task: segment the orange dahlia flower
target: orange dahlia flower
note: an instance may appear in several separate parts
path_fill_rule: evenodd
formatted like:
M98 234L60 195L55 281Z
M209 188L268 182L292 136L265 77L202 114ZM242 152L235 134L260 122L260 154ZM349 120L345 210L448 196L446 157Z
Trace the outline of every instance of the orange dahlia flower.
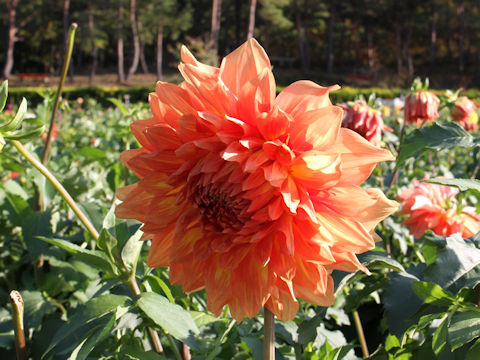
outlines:
M353 131L341 128L342 110L331 104L327 93L339 87L321 87L309 81L299 81L289 86L276 97L276 87L269 60L262 47L253 38L224 58L219 68L202 64L183 46L181 53L183 62L178 67L185 80L180 86L159 82L149 97L153 118L134 122L130 128L143 147L122 152L121 159L141 180L121 189L117 193L122 202L115 212L120 218L135 218L143 223L144 239L152 239L147 265L153 267L170 266L170 282L182 285L186 293L206 288L208 309L217 315L227 303L232 316L240 322L245 316L254 317L264 305L281 319L290 321L298 311L297 297L324 306L334 303L333 282L330 274L333 269L352 271L364 268L354 255L368 250L374 246L376 224L396 210L397 203L389 200L377 189L364 190L358 186L368 177L378 161L393 159L390 153L374 146Z
M467 206L460 209L455 198L458 190L451 187L435 184L421 182L415 179L412 188L404 189L401 193L398 198L402 205L402 209L398 214L406 214L410 216L402 223L409 228L414 238L420 238L424 234L426 230L431 230L438 235L447 236L456 233L460 233L463 238L471 237L480 231L480 216L476 213L475 208Z
M438 110L439 105L440 101L438 97L432 93L425 90L420 90L415 93L408 95L405 101L404 110L404 117L406 122L410 123L414 123L420 126L424 122L431 122L439 117Z
M455 103L455 107L451 114L452 118L460 124L465 130L469 131L474 130L478 128L478 115L476 112L476 106L467 96L459 97Z
M381 144L381 136L383 130L392 130L385 126L382 116L380 112L368 106L367 101L360 99L348 105L340 105L345 112L342 124L342 127L348 128L358 133L374 145L379 147Z

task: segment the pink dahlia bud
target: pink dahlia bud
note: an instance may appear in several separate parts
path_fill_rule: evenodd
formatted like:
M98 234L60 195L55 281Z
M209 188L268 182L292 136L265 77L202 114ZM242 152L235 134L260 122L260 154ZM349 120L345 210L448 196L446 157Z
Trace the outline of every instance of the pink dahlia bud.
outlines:
M438 97L432 93L425 90L420 90L415 93L408 95L405 102L404 111L404 117L406 122L411 123L415 123L420 126L424 121L429 122L433 121L439 117L438 108L440 101Z
M452 118L460 124L465 130L469 131L474 130L478 128L478 115L476 112L476 107L474 103L466 96L461 96L463 97L459 97L455 103L455 107L451 114Z
M362 136L375 146L380 146L382 130L391 130L385 126L382 116L380 112L368 106L365 100L361 99L352 104L346 105L341 105L344 111L344 117L342 123L342 127L350 129L356 132Z

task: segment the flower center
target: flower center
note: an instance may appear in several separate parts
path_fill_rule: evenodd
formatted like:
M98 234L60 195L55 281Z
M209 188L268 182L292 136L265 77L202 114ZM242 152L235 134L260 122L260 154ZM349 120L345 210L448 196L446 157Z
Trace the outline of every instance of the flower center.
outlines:
M206 185L197 185L192 192L192 199L202 215L202 224L206 230L228 233L235 232L241 229L248 219L245 213L249 205L250 201L239 196L233 196L219 188L217 184L210 184Z

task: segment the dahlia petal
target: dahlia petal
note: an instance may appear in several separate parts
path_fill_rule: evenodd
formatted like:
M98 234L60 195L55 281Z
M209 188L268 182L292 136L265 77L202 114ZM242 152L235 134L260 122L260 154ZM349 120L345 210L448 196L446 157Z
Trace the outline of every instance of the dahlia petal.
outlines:
M242 86L239 95L238 93L237 111L237 115L250 123L256 123L256 115L263 113L270 112L272 104L275 98L276 88L275 81L272 73L269 68L264 68L258 76Z
M341 127L337 143L328 150L329 153L336 154L340 154L342 158L342 176L338 185L359 185L365 181L369 176L378 162L383 161L394 160L393 155L387 150L374 146L358 134L348 129L342 128Z
M187 92L179 86L158 81L156 87L156 93L150 95L150 105L155 117L170 125L175 128L177 119L186 114L193 114L204 109L195 109L190 104L190 97Z
M144 128L143 131L144 138L148 140L151 150L175 150L182 144L176 132L173 128L166 124L161 123L154 126ZM133 125L132 126L132 132L134 132Z
M292 119L283 110L276 106L269 112L264 112L259 115L257 125L262 136L267 140L272 140L277 139L283 135L285 135L290 126Z
M285 291L280 291L277 297L275 297L272 295L265 304L265 308L266 307L276 315L279 320L286 321L290 321L294 318L298 311L299 305L298 301L297 301L291 297L288 289Z
M155 150L154 146L149 141L144 134L144 131L148 128L153 126L159 123L158 119L152 118L145 120L138 120L134 122L130 125L130 128L133 134L140 144L150 150Z
M238 142L234 142L229 145L225 150L220 153L222 158L223 159L227 161L243 162L248 156L249 154L247 150Z
M270 69L271 67L268 57L264 50L253 37L224 58L221 63L219 77L228 88L235 94L239 94L242 86L243 85L256 78L265 68Z
M284 213L285 209L285 204L282 197L277 197L274 201L270 203L268 207L269 215L272 220L277 220Z
M280 187L287 178L288 176L287 170L276 162L273 162L271 165L265 166L263 168L265 179L271 183L273 187Z
M159 233L153 236L151 245L147 260L147 266L152 267L161 267L170 265L169 260L169 255L173 239L173 233L170 229L166 229L169 231L164 231L163 233Z
M280 191L285 204L289 209L291 213L296 214L297 209L300 202L300 196L295 182L290 175L288 176L286 181L283 184Z
M206 243L202 233L200 227L197 226L185 231L182 237L176 235L171 247L170 256L170 260L172 264L177 263L181 263L193 261L195 255L194 250L196 242L201 242Z
M278 106L283 110L294 118L305 112L318 109L332 105L328 95L330 91L338 90L340 88L337 84L329 87L322 87L311 81L301 80L290 85L281 92L275 100L274 104Z
M297 157L291 168L291 173L295 180L308 188L312 188L318 190L326 189L330 188L338 183L342 175L342 169L341 156L334 154L326 154L313 150L304 153L303 156Z
M254 172L257 169L268 161L269 161L269 157L267 155L264 151L259 150L250 155L246 161L243 166L243 170L248 173Z
M290 147L294 150L301 151L305 151L313 149L318 150L328 149L335 144L340 131L343 111L339 106L328 106L322 108L309 111L301 114L296 117L294 122L292 122L291 127Z
M196 291L202 289L204 286L204 279L202 275L203 271L203 262L187 262L189 263L175 264L170 264L169 278L172 285L182 285L182 290L188 293ZM188 276L184 275L188 273Z

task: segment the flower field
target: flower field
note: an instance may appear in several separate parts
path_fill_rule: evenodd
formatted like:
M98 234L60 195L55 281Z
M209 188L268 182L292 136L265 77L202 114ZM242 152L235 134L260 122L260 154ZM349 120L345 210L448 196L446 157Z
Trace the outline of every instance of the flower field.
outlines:
M480 359L480 164L477 101L448 90L432 90L418 80L397 99L374 97L333 105L329 96L337 86L323 87L308 81L298 81L278 93L267 55L253 39L226 57L219 68L202 64L184 47L180 69L185 82L180 86L160 82L144 104L111 97L109 107L94 98L62 99L53 124L54 94L44 96L43 102L30 108L27 101L11 105L6 82L0 90L0 296L0 359L216 359L262 359L271 345L276 359Z

